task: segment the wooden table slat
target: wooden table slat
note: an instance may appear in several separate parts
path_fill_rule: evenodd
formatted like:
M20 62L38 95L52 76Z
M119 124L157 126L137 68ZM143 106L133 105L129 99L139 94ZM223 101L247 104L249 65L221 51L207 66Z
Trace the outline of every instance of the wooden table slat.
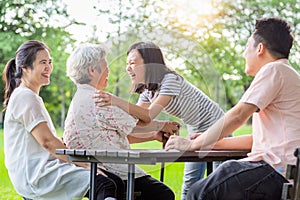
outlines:
M66 149L65 152L67 155L75 155L75 151L77 150L74 149Z
M56 149L56 154L61 155L66 155L65 150L66 149Z
M76 150L75 153L75 155L79 155L82 156L86 155L86 151L84 150Z
M120 150L93 150L71 149L58 149L57 148L56 153L60 155L75 155L98 156L102 156L107 157L105 156L114 157L120 157L139 158L144 157L142 158L153 157L159 158L172 157L194 157L198 156L199 158L208 157L245 157L248 152L249 151L237 150L212 150L190 151L183 151L173 150L169 151L153 149L146 149L140 150L142 149Z
M118 157L129 157L129 151L125 150L122 150L118 151Z
M106 155L108 156L115 157L119 156L118 155L118 150L107 150L106 154L107 153Z
M107 151L105 150L95 150L94 153L95 156L106 156L107 155Z
M95 156L96 155L96 151L94 150L86 150L85 154L87 155L85 156Z

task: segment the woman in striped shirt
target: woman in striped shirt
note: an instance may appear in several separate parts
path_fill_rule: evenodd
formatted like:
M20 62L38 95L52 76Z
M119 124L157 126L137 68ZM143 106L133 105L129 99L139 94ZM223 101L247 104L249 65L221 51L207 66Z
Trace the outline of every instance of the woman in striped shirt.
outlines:
M221 117L224 113L217 103L213 101L201 91L178 74L167 67L161 50L158 46L151 42L139 42L132 45L127 52L127 61L126 70L131 77L132 85L132 91L140 94L139 99L137 104L132 104L118 97L106 92L98 91L96 95L96 102L100 106L114 105L118 106L125 111L133 115L146 122L153 120L159 113L163 111L180 119L187 125L189 136L193 137L196 133L200 133L205 131ZM193 163L186 163L184 173L184 182L182 188L182 199L184 199L188 190L193 183L203 178L206 167L206 163L197 162Z

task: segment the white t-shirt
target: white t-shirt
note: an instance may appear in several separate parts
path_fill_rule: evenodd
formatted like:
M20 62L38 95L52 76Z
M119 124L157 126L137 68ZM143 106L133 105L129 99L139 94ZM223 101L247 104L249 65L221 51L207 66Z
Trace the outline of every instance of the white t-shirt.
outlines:
M264 160L276 169L280 173L285 174L287 164L296 164L296 158L293 154L296 148L300 147L300 76L289 64L287 59L282 59L267 64L258 72L249 88L245 93L240 101L256 105L261 110L258 112L253 114L253 144L251 152L246 160L256 161L260 160Z
M14 90L11 96L6 112L4 122L4 143L5 163L11 180L16 190L21 195L33 199L39 199L68 200L76 198L81 198L85 195L89 188L89 171L83 168L58 160L39 144L32 135L31 132L39 123L46 122L54 135L56 133L50 117L44 105L42 98L26 87L19 87Z

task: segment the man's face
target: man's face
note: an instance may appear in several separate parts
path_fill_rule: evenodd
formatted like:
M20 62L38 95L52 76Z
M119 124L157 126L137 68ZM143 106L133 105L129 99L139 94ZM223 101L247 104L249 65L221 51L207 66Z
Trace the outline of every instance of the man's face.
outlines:
M244 57L246 61L245 72L247 74L251 76L255 76L258 71L259 71L260 67L258 63L258 53L260 44L255 47L254 44L255 42L253 36L254 35L250 36L247 43L246 48L243 54Z

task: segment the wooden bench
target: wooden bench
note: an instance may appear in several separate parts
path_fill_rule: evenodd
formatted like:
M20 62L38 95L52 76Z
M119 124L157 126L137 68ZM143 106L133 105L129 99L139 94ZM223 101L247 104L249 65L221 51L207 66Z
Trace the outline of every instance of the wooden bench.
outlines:
M282 195L281 199L284 200L300 200L300 148L297 148L294 153L294 154L297 158L297 160L296 165L288 165L287 167L286 178L290 180L292 181L288 183L284 183L282 191Z

